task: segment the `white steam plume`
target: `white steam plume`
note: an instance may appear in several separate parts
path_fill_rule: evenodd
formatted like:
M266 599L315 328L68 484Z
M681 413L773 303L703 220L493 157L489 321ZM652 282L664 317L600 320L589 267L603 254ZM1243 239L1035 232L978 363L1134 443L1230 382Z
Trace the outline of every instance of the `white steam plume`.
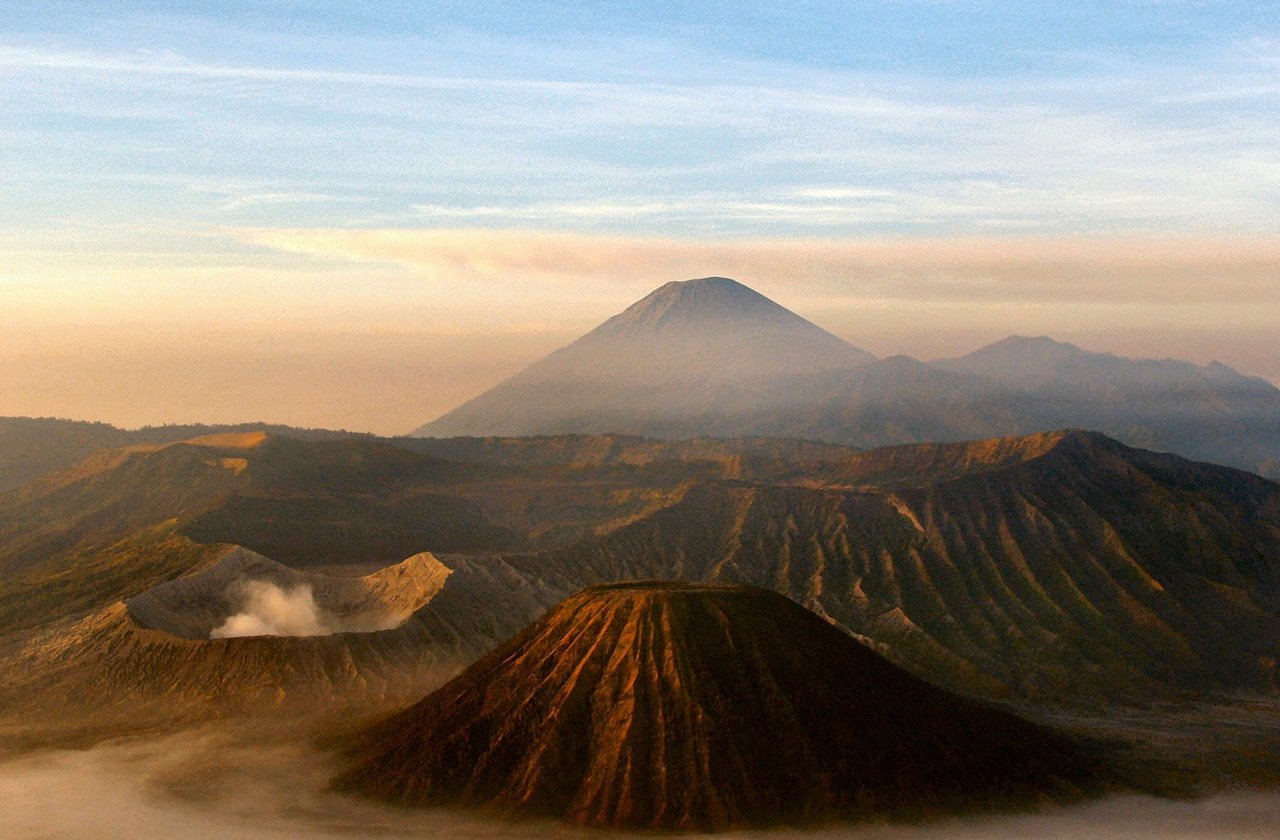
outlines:
M267 581L246 581L239 587L243 603L240 612L227 618L225 622L210 632L210 639L252 636L313 636L330 634L337 630L330 618L315 602L311 585L303 582L287 590Z

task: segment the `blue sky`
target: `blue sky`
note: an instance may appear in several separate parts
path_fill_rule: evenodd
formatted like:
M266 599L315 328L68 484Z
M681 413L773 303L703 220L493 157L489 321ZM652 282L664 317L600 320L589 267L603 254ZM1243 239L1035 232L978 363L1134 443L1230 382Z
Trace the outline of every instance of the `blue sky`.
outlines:
M90 225L101 219L162 226L176 218L230 226L504 226L696 236L1204 231L1275 232L1280 172L1280 42L1277 4L1135 3L1014 4L881 2L858 4L599 4L17 3L0 26L0 71L3 75L5 227L35 233L62 219Z
M958 2L738 3L8 2L0 21L0 321L10 358L51 329L96 351L135 340L101 338L114 330L149 336L148 352L188 352L154 338L170 327L215 336L233 323L244 341L279 335L412 335L411 347L447 334L542 335L471 378L450 367L456 385L403 413L431 414L671 278L730 272L873 351L941 355L1016 331L1090 337L1101 349L1219 359L1280 379L1280 362L1265 350L1280 308L1280 4L1179 2L991 3ZM10 396L0 413L51 411L75 396L43 383L36 403L17 396L35 387L17 368L0 377ZM207 410L194 395L179 407L146 409L168 420ZM44 376L70 382L78 375L70 361Z

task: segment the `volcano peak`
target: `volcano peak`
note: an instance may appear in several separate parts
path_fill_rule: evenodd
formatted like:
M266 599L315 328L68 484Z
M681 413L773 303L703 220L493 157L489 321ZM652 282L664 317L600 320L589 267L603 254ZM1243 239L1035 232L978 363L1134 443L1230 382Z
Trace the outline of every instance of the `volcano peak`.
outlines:
M801 375L859 367L875 358L735 280L712 276L665 284L567 346L560 349L505 382L414 432L429 436L605 432L645 434L698 417L739 415L759 408L760 401L769 401L773 386Z

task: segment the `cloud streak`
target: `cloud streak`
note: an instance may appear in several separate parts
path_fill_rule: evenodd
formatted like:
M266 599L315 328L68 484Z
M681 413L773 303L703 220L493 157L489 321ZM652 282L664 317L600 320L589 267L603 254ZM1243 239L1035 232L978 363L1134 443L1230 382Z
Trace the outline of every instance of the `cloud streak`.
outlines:
M800 294L922 301L1134 303L1152 307L1171 304L1241 301L1252 307L1280 305L1280 237L1156 237L766 239L702 240L473 229L301 230L247 230L236 234L250 244L323 259L400 266L424 277L494 285L534 282L595 282L628 286L713 274L788 285Z
M1274 206L1280 195L1280 126L1273 117L1276 92L1266 41L1172 61L1082 63L1061 76L951 77L806 67L717 55L700 45L658 44L642 49L615 40L566 46L551 60L536 49L480 41L466 59L403 60L406 41L381 45L397 61L354 61L340 50L329 66L280 48L255 61L190 57L176 45L147 50L0 43L9 95L0 115L25 128L7 136L26 184L39 172L68 190L68 161L87 189L115 172L133 185L113 206L137 204L138 183L202 163L200 178L273 181L282 195L313 196L309 201L251 200L199 205L197 195L172 196L169 213L222 223L231 212L244 224L368 225L411 226L425 218L617 233L798 236L825 232L967 234L1009 229L1039 233L1212 231L1275 233ZM334 180L380 185L370 202L327 199ZM43 125L50 109L79 120ZM158 185L141 194L164 197Z
M16 70L49 70L120 74L155 77L187 77L313 84L476 91L482 89L513 91L547 90L560 92L592 88L589 84L516 79L512 80L342 71L205 63L192 61L175 52L146 50L124 53L107 53L83 50L37 49L26 47L0 47L0 67Z

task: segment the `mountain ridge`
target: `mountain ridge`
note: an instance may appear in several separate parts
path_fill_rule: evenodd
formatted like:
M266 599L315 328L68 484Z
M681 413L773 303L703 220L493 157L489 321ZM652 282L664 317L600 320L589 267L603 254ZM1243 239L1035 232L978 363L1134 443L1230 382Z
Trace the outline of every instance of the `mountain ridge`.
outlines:
M385 709L387 703L420 696L580 588L608 581L662 579L766 587L799 603L908 670L962 695L1042 708L1203 698L1218 692L1280 692L1280 484L1237 470L1135 449L1097 433L1067 430L1032 437L897 447L870 452L769 441L646 442L613 438L519 440L512 460L498 441L431 442L436 455L472 454L526 465L483 468L350 440L218 450L187 444L133 457L167 456L140 473L121 467L86 480L84 503L133 510L174 481L188 487L193 466L225 482L250 482L217 523L193 508L154 508L123 535L109 528L74 546L59 529L78 530L80 503L64 493L59 506L20 510L33 534L70 549L32 564L7 565L0 585L0 709L59 708L69 721L85 713L168 715L166 697L179 698L183 721L232 709L309 709L319 697L346 708ZM558 521L575 524L565 539L509 550L476 543L465 553L442 553L409 578L395 603L412 615L394 629L299 638L209 640L198 638L230 617L243 595L219 562L228 551L255 551L275 561L238 567L286 589L309 583L317 603L340 613L387 615L343 594L369 588L355 580L412 554L450 543L452 531L420 527L424 510L452 528L460 512L521 528ZM23 534L0 530L0 562L29 546ZM389 532L386 512L411 512L419 530ZM240 473L220 465L215 453L240 453L249 463ZM0 497L0 526L15 515ZM423 507L401 508L405 496L421 498ZM276 679L284 695L262 688ZM84 709L88 696L106 704Z
M662 578L740 583L775 588L860 637L888 646L896 662L965 694L1081 701L1089 696L1136 697L1215 689L1277 690L1280 628L1280 485L1246 473L1134 449L1094 433L1066 433L1037 456L991 469L972 470L934 482L882 483L876 491L726 482L699 485L679 502L597 540L509 562L566 592L593 581Z
M1069 426L1096 429L1132 445L1168 451L1280 477L1280 389L1262 378L1245 376L1217 362L1200 366L1178 360L1136 359L1089 351L1044 337L1011 336L961 357L925 363L902 355L879 360L725 277L668 283L566 347L556 351L502 383L414 431L413 435L434 437L617 433L660 438L717 437L788 437L861 448L1025 434ZM697 313L704 309L715 314L702 321Z
M1203 377L1233 384L1239 387L1276 387L1266 379L1241 373L1216 360L1202 365L1173 358L1127 357L1108 352L1089 351L1074 344L1043 336L1012 335L959 357L936 360L928 364L946 370L980 374L1006 385L1034 385L1036 378L1047 378L1055 368L1074 366L1077 374L1110 370L1132 378L1134 369L1157 373L1168 379Z

